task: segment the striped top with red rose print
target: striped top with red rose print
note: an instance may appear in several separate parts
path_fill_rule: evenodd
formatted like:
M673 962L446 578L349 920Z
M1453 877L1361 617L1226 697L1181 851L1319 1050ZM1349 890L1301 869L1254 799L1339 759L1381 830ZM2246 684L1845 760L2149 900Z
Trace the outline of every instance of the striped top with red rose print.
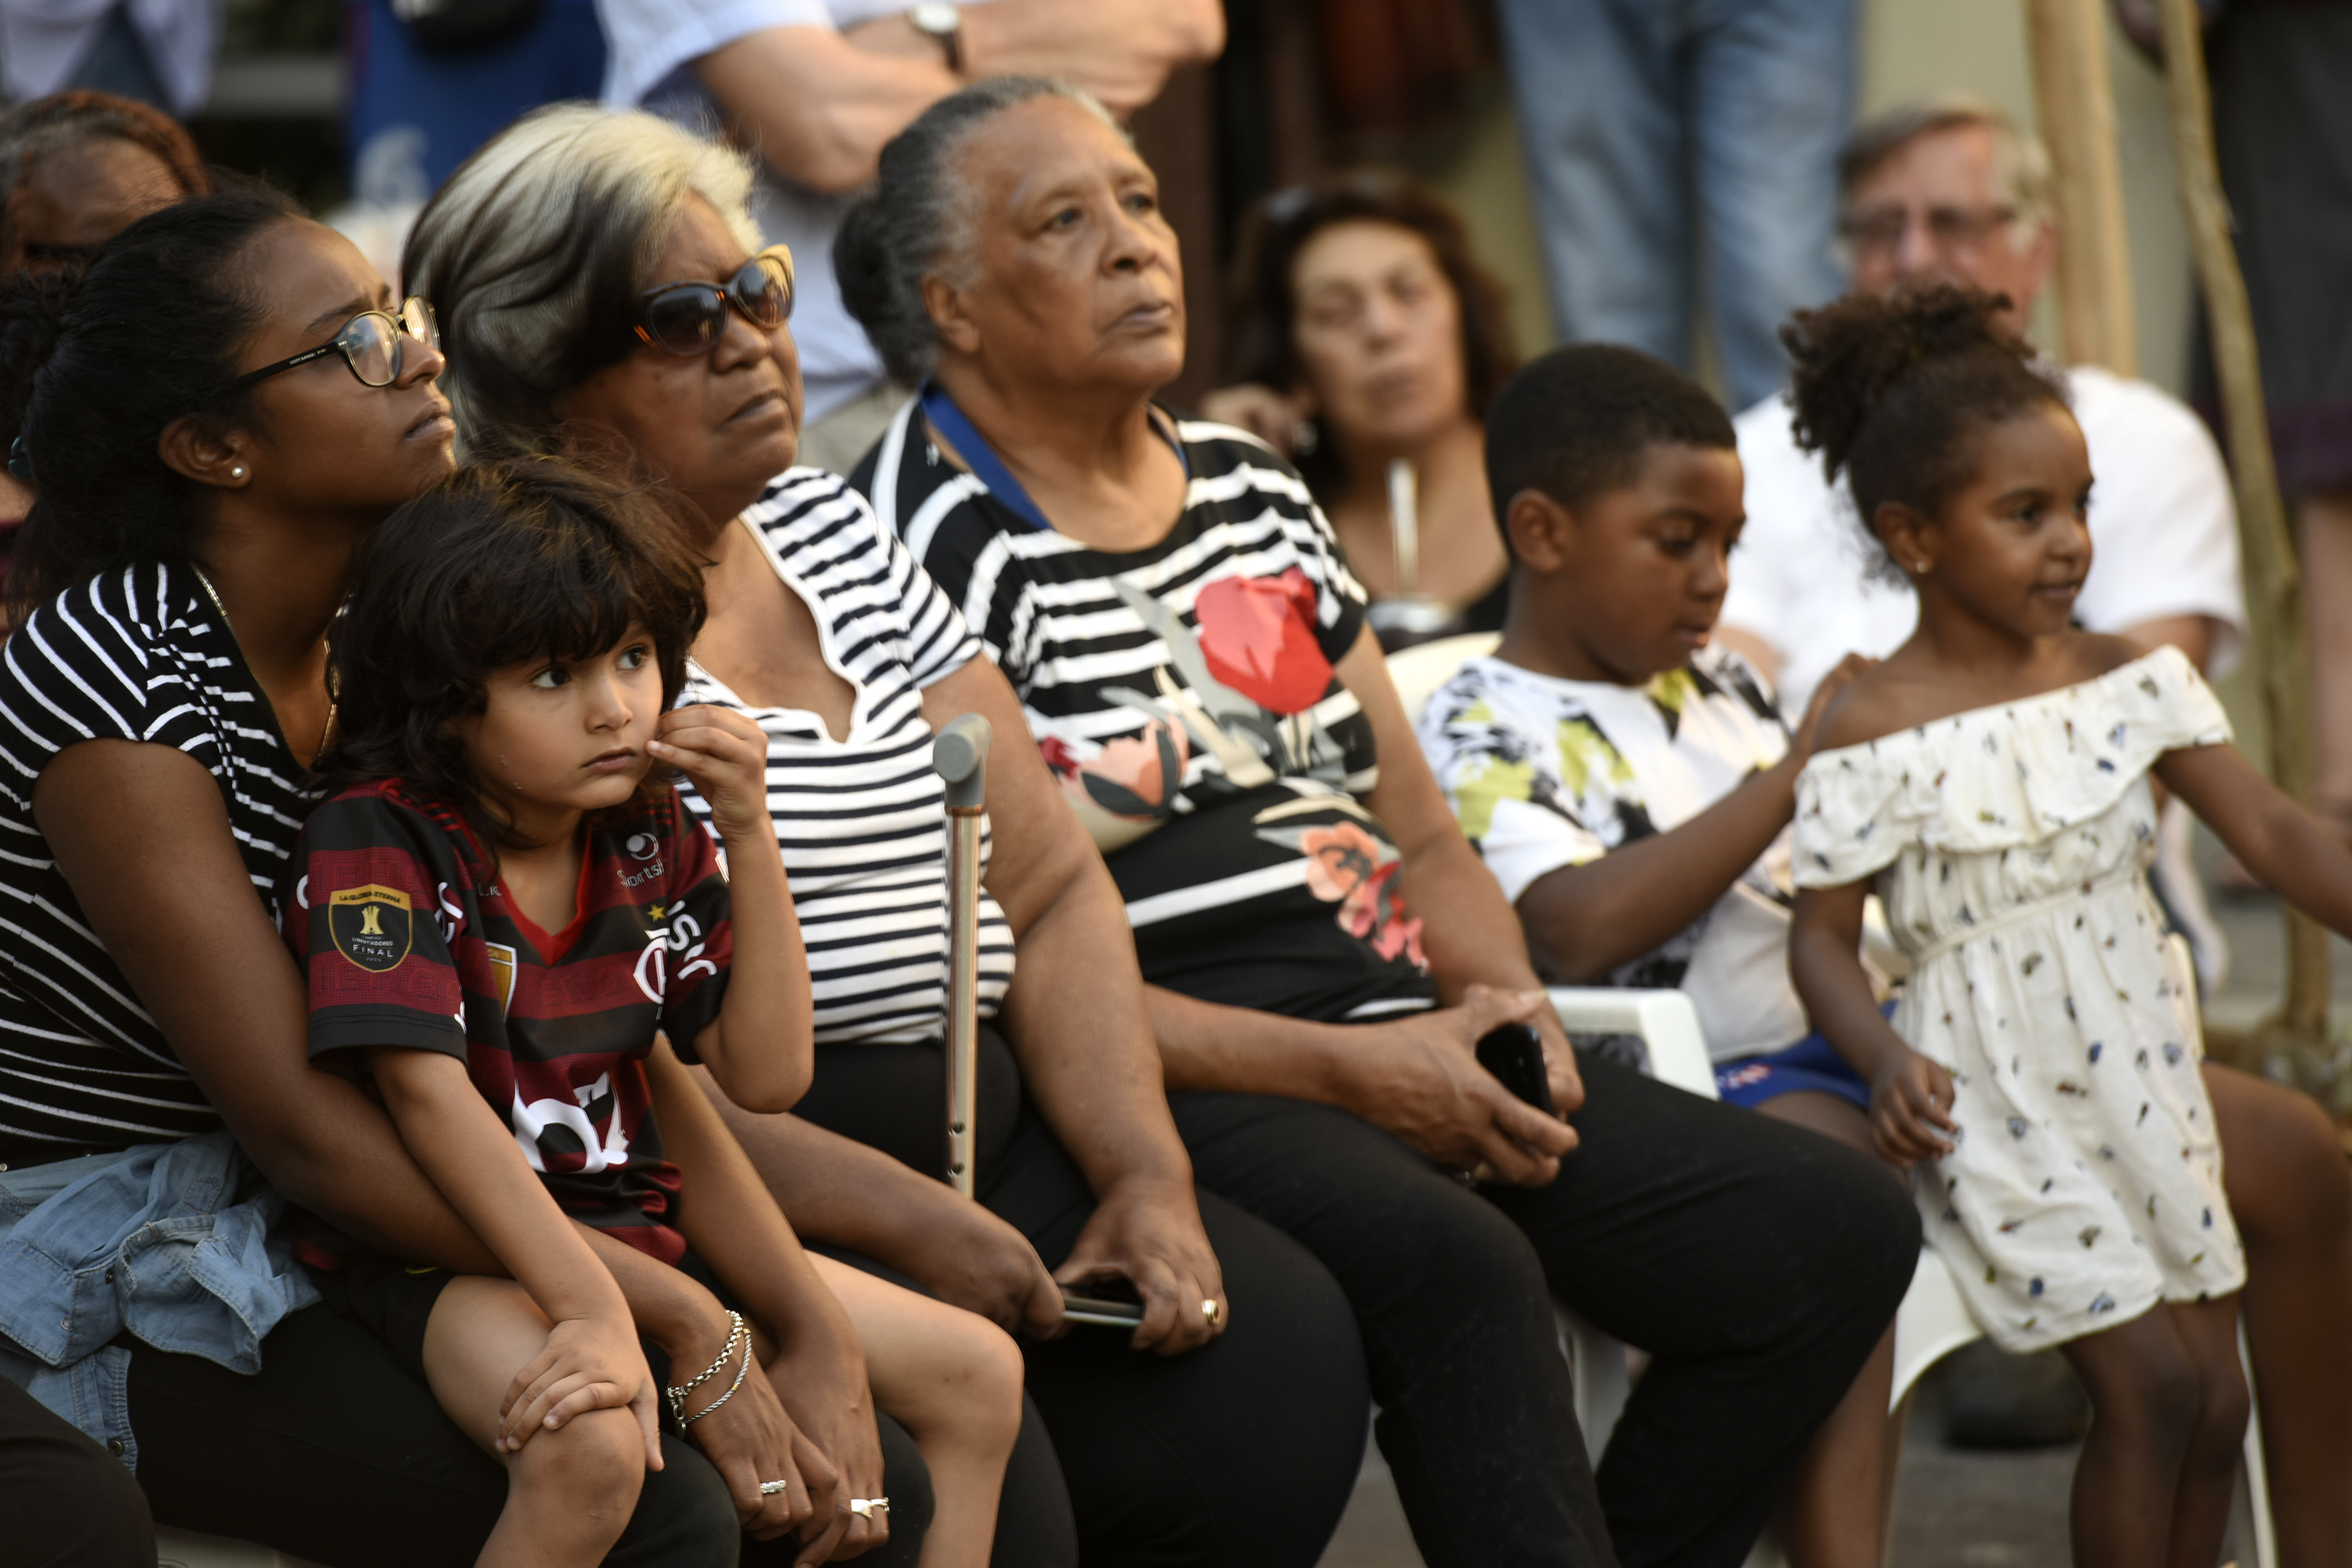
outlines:
M1334 671L1362 629L1366 597L1302 480L1264 445L1230 426L1167 421L1190 477L1183 513L1165 538L1145 551L1105 552L1035 525L941 451L911 403L853 477L1010 679L1065 796L1101 847L1127 902L1146 980L1206 1000L1326 1020L1365 1019L1432 1005L1416 921L1396 894L1397 849L1356 797L1378 780L1371 725Z

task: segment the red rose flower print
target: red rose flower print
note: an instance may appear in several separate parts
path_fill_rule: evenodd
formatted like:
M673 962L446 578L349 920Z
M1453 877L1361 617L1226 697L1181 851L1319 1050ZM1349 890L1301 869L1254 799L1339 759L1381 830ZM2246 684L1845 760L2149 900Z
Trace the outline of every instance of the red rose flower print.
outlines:
M1328 692L1334 672L1315 637L1316 598L1314 587L1300 569L1293 565L1273 579L1226 576L1202 586L1195 600L1197 640L1213 678L1276 715L1288 716L1311 707Z
M1298 848L1307 859L1307 887L1317 898L1339 904L1335 920L1349 934L1369 942L1383 960L1393 960L1402 952L1417 967L1427 967L1419 939L1423 922L1417 918L1408 918L1393 881L1402 863L1386 845L1355 823L1342 822L1332 826L1302 828L1297 837Z

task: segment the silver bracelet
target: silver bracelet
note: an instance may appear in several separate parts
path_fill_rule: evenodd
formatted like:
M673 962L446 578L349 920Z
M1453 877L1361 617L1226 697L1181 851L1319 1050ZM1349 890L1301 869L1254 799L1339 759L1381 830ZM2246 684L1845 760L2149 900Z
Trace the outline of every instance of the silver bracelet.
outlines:
M693 1390L719 1373L733 1357L739 1341L746 1335L746 1324L740 1313L729 1310L730 1331L718 1356L710 1366L683 1385L665 1388L665 1394L676 1419L684 1425L684 1400Z
M711 1414L726 1403L743 1384L751 1363L751 1347L746 1337L743 1344L741 1360L734 1381L721 1395L701 1410L689 1416L682 1415L678 1418L680 1429Z

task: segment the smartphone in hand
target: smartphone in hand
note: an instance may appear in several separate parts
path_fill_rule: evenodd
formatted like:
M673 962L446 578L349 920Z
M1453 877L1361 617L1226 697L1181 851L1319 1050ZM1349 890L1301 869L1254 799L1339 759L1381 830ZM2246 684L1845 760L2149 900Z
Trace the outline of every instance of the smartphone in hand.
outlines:
M1145 1310L1132 1284L1122 1277L1110 1277L1062 1287L1066 1320L1072 1322L1130 1329L1141 1322Z
M1533 1027L1524 1023L1507 1023L1482 1037L1475 1047L1477 1062L1517 1097L1549 1115L1558 1114L1550 1091L1540 1037Z

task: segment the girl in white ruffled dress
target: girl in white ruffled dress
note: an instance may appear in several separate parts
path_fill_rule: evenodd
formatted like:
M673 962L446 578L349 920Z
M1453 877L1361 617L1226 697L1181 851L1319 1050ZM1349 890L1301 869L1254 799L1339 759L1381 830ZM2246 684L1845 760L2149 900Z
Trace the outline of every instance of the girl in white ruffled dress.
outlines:
M1994 325L1995 300L1941 287L1890 300L1853 299L1801 317L1790 331L1798 432L1847 483L1879 549L1918 592L1920 624L1908 643L1851 685L1830 711L1797 791L1792 973L1815 1025L1873 1087L1872 1132L1882 1156L1909 1171L1927 1235L1989 1334L2012 1352L2060 1345L2086 1385L2096 1415L2075 1476L2073 1529L2076 1563L2210 1568L2221 1548L2249 1404L2235 1339L2243 1253L2223 1195L2192 977L2147 885L2156 818L2149 775L2182 797L2266 884L2337 931L2352 930L2352 855L2238 757L2221 708L2184 655L2070 629L2070 610L2091 563L2088 455L2060 384ZM1875 889L1913 968L1890 1025L1856 956L1864 897Z

